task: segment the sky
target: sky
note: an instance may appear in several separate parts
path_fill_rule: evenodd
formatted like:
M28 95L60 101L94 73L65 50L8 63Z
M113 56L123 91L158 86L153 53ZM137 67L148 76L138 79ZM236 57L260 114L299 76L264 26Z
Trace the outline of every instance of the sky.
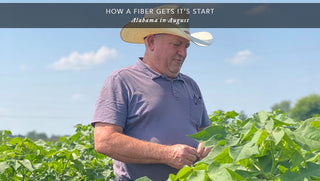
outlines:
M105 79L113 71L136 63L138 57L143 56L144 50L144 45L131 44L123 42L119 37L120 28L88 28L59 28L55 29L43 28L20 28L14 29L0 28L0 130L11 130L13 134L25 134L31 131L44 132L48 135L70 135L74 133L76 124L89 124L93 116L97 97ZM198 47L192 43L188 50L188 55L181 72L190 76L197 82L202 92L208 112L209 113L219 109L227 111L243 111L249 115L262 110L270 111L271 106L284 100L290 100L293 104L299 99L310 94L320 94L319 54L320 44L320 29L296 28L287 29L267 28L210 28L206 29L191 29L191 33L199 31L208 31L214 36L214 43L208 47ZM90 1L80 0L58 1L47 1L48 2L64 2L77 3L88 2L109 3L113 1ZM270 3L275 2L320 2L315 0L303 1L251 1L247 0L242 2ZM30 2L44 2L36 0L32 1L12 0L10 1L0 1L0 3L11 2L23 3ZM240 1L206 1L187 1L191 2L214 2L219 3ZM170 2L165 0L153 2ZM137 2L151 2L149 1L133 1ZM178 3L186 1L174 1Z

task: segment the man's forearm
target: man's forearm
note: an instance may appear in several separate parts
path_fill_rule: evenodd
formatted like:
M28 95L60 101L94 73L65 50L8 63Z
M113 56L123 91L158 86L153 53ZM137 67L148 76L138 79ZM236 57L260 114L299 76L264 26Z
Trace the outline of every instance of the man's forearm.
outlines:
M172 145L163 145L155 143L145 141L141 140L122 134L122 129L120 126L112 125L104 123L96 124L94 132L95 146L96 151L117 160L127 163L135 163L148 164L159 163L166 164L174 168L181 169L185 165L192 165L195 160L200 157L196 149L187 145L180 144Z
M130 163L164 163L166 159L166 146L158 144L140 140L128 136L121 133L112 133L109 137L102 141L101 139L99 147L97 144L96 147L97 151L110 157L123 162Z

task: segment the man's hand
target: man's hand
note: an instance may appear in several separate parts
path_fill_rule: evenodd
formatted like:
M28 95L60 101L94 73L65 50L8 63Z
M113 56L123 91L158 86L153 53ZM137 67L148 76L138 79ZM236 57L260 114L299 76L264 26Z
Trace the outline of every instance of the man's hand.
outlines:
M200 156L195 148L191 147L187 145L179 144L175 144L177 145L168 146L167 148L168 150L167 161L166 165L167 164L172 167L177 169L181 169L182 168L186 165L191 166L199 157Z
M202 147L204 144L205 143L201 143L198 145L197 152L199 156L199 160L201 160L208 155L212 148L213 147Z

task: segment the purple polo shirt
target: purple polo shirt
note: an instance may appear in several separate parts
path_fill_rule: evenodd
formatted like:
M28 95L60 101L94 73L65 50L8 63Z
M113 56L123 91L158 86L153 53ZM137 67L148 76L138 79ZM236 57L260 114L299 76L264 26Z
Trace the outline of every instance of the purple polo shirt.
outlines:
M181 73L175 78L171 80L166 76L158 74L145 65L140 58L136 64L113 72L106 80L98 98L92 124L99 122L113 124L121 126L124 134L138 139L166 145L180 144L184 144L197 148L198 142L186 135L196 134L202 128L209 126L211 122L208 117L206 109L203 102L200 90L194 80L187 76ZM178 170L163 164L129 164L114 160L113 164L114 168L114 172L117 177L124 180L133 180L147 175L151 180L167 180L170 173L176 173Z

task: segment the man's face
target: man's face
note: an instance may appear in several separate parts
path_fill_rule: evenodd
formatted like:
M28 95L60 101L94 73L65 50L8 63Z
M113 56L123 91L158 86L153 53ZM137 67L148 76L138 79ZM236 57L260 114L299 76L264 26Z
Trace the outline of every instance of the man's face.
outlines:
M155 50L154 52L158 62L157 61L159 71L164 74L168 76L169 78L173 78L177 76L179 73L183 63L187 55L187 48L188 48L190 44L189 40L186 39L175 35L165 34L158 34L160 35L155 35Z

